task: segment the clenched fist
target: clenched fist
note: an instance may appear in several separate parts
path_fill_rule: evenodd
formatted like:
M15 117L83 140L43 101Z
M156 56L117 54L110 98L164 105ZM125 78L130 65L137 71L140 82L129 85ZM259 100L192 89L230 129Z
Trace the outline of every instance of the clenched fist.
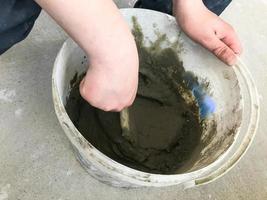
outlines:
M97 66L97 64L91 65L88 70L86 75L80 84L80 90L81 96L93 106L106 111L120 111L126 107L130 106L133 102L135 98L137 90L138 80L138 60L137 53L133 53L126 57L122 56L120 60L115 64L108 63L108 67L104 64ZM118 57L118 53L114 51L114 57ZM127 51L127 49L124 50Z

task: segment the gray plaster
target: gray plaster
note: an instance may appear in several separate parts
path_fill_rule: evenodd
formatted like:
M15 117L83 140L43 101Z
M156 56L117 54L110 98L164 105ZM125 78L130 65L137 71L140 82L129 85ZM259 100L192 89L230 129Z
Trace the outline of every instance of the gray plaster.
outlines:
M235 0L223 14L223 18L228 20L235 28L239 34L244 47L243 59L251 71L261 95L261 119L256 138L249 151L235 168L226 175L213 183L184 191L178 186L163 188L145 188L128 190L109 186L99 182L88 175L75 158L70 144L58 123L54 110L51 94L51 77L53 62L60 47L66 38L66 34L45 13L41 14L33 31L27 39L14 47L0 57L0 165L0 200L12 199L31 200L54 199L58 200L77 199L81 200L86 199L114 199L118 200L131 199L166 199L170 200L175 199L249 200L267 200L267 140L266 129L267 107L264 103L267 97L267 0L253 0L247 1Z

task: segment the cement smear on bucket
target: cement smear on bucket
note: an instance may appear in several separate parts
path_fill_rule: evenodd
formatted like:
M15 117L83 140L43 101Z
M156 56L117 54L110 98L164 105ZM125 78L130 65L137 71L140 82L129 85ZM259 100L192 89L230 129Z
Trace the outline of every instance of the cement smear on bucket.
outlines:
M200 142L200 138L203 131L199 116L199 110L191 94L183 80L184 69L176 51L171 48L161 48L160 43L167 38L163 35L149 47L144 47L144 38L142 31L135 18L133 18L134 26L133 33L135 36L139 52L140 62L139 84L137 97L132 107L129 108L130 132L126 137L121 128L119 113L105 112L91 106L80 96L79 89L80 76L74 83L67 102L66 109L74 124L87 140L102 152L111 158L127 166L150 173L173 174L191 158L192 154Z

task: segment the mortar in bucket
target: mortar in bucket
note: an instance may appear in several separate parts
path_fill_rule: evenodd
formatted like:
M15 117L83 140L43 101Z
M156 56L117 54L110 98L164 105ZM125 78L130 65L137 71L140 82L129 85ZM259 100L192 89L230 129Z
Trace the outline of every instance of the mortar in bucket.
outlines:
M240 60L236 66L232 67L226 66L211 55L204 49L187 38L180 30L173 17L159 12L140 9L122 9L121 12L131 29L141 31L139 35L143 35L142 42L146 49L151 49L151 46L159 48L163 50L170 49L175 53L181 66L184 74L193 74L198 85L207 86L205 91L212 99L216 104L216 111L201 121L205 124L199 137L199 143L196 144L189 156L177 169L167 173L162 173L148 170L123 162L111 156L102 149L96 148L97 144L92 144L92 141L88 140L81 129L72 120L65 108L70 95L70 91L79 78L87 69L87 59L85 54L78 46L75 42L69 39L64 43L56 59L53 72L52 83L53 99L57 116L62 127L73 147L78 159L86 170L94 177L101 181L114 186L123 187L132 187L151 186L160 187L181 184L185 187L191 187L208 183L218 178L223 175L235 165L245 153L252 141L256 132L259 118L259 103L257 91L253 80L245 65ZM194 96L193 92L182 95L185 101L191 101ZM121 113L121 120L125 123L124 117L128 114L127 110ZM130 127L122 123L122 130ZM177 163L180 161L177 156ZM175 71L173 68L169 71ZM181 82L188 82L184 80Z

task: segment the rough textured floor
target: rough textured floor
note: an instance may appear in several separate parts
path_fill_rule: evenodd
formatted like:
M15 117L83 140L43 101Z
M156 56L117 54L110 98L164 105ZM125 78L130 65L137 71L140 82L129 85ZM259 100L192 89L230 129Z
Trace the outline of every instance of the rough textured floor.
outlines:
M66 36L63 32L46 14L42 14L29 38L11 49L7 53L0 57L0 200L36 200L47 200L54 199L58 200L111 199L121 200L130 199L162 199L167 200L181 199L185 200L189 199L236 200L267 200L267 122L267 104L263 104L267 97L267 0L253 0L247 1L235 0L223 14L223 18L228 20L237 30L245 47L243 58L249 67L257 84L261 98L261 120L255 141L246 155L236 167L226 175L213 183L184 191L178 186L163 188L145 188L129 190L111 187L101 183L89 176L76 160L73 154L72 149L58 122L54 111L51 93L51 75L53 63L57 53Z

